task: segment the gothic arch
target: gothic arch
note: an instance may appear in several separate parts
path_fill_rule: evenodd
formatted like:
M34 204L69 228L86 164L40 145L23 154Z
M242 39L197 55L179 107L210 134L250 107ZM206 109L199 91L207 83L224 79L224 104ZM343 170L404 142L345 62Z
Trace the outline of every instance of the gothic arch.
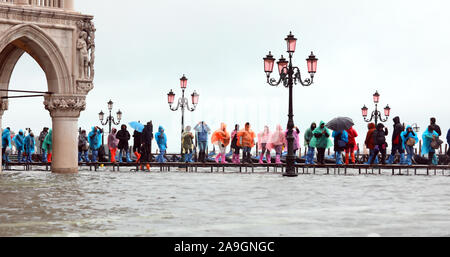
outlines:
M35 25L31 24L20 24L12 27L0 37L0 89L8 89L11 75L18 60L26 52L38 63L43 70L46 76L49 91L58 94L71 94L75 93L72 81L72 77L65 60L58 46L42 29ZM3 91L1 95L7 95Z

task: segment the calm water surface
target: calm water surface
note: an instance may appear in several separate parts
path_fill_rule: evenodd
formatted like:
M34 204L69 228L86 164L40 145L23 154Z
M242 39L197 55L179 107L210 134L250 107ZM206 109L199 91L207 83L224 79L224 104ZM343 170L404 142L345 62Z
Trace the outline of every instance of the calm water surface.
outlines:
M277 174L258 174L184 173L180 172L164 173L157 172L147 173L101 171L97 172L83 171L76 175L56 175L42 171L6 171L0 175L0 236L379 236L450 236L450 178L442 176L340 176L303 175L296 178L285 178Z

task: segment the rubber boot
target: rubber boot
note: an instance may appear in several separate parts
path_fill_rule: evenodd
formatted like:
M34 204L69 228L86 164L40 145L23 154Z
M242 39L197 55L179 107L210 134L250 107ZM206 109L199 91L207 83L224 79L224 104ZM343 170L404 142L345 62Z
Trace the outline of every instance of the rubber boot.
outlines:
M150 164L146 164L147 171L150 171Z
M134 153L137 158L136 163L138 163L141 157L141 153L140 155L137 151L135 152Z
M188 154L188 162L191 163L193 162L192 157L193 157L193 153L189 153L191 154Z
M351 152L352 164L356 164L355 152L353 151Z
M403 152L400 156L400 164L403 165L407 164L405 157L405 155Z
M238 154L234 154L235 156L235 164L240 164L240 155Z
M349 163L349 152L346 152L345 155L345 164L348 165Z
M266 160L268 164L271 164L271 155L268 151L268 153L266 153Z
M263 161L264 155L262 152L259 159L259 164L263 164Z
M128 163L131 163L132 161L130 157L130 154L127 150L126 159Z
M228 162L226 160L226 154L224 153L223 152L222 157L221 163L223 164L227 164Z
M389 157L388 161L387 159L387 164L393 164L395 156L396 155L391 154Z
M122 151L119 151L119 161L117 162L122 163L123 160L122 155Z
M276 164L282 164L281 160L280 159L280 154L277 154L276 157Z
M51 163L52 153L48 153L47 158L47 162L50 163Z
M218 163L219 163L219 160L221 156L220 152L219 154L216 155L215 162Z
M438 165L438 158L437 154L434 154L432 160L432 164L434 165Z
M342 160L342 156L341 152L337 152L335 153L336 163L337 165L341 165L343 164Z
M23 162L22 161L22 153L19 149L18 154L18 158L17 156L18 162L19 163Z

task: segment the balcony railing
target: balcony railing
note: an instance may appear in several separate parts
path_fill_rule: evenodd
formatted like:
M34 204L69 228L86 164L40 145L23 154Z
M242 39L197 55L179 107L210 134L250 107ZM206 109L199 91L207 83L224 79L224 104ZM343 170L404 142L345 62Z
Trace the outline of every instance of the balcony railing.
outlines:
M32 6L48 8L57 8L69 10L73 10L73 4L74 0L0 0L0 4L20 5L25 6Z

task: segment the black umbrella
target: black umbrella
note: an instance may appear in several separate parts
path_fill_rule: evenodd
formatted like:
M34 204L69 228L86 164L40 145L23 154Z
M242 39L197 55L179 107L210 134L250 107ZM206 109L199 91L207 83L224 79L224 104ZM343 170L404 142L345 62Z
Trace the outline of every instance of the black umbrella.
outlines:
M354 123L352 119L347 117L339 117L335 118L326 124L326 127L332 130L337 131L341 131L349 129L354 125Z

